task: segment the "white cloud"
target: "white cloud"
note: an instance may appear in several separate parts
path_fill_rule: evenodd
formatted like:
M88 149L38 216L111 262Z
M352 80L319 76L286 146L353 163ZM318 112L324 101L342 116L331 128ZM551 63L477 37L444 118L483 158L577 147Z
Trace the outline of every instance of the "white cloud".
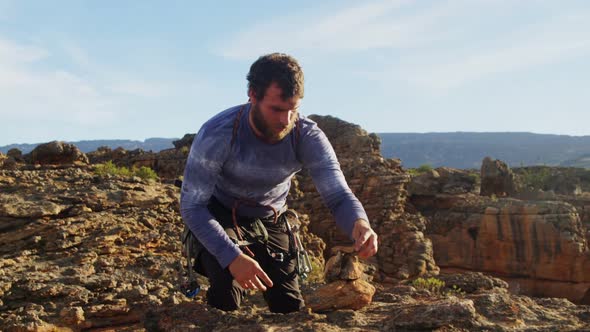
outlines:
M252 59L262 54L278 50L298 55L309 54L318 55L325 52L346 54L351 52L369 50L375 52L374 57L383 68L375 68L375 63L355 70L358 75L387 82L404 82L439 93L497 73L505 73L567 60L574 57L588 54L590 47L590 13L579 10L572 15L573 8L542 0L519 3L503 0L484 0L478 1L454 0L425 3L417 1L387 1L367 2L351 7L319 13L295 13L247 28L216 50L223 56L241 59ZM539 16L518 20L517 15L533 15L539 9ZM379 55L379 49L395 55L384 57ZM507 13L514 15L513 20L503 26L503 20L509 20ZM537 22L529 26L521 26L530 21ZM547 8L554 9L550 16L547 11L543 13ZM490 26L478 23L486 19Z
M79 67L87 69L97 65L92 62L91 58L86 51L72 42L64 42L61 46L64 51L69 58L72 62L74 64Z
M48 50L35 46L18 44L5 39L0 39L0 115L15 118L26 116L47 117L62 117L68 120L88 124L90 119L95 122L113 121L113 110L127 98L155 98L172 95L183 88L178 84L167 84L152 80L137 78L132 75L110 69L93 62L84 50L72 44L65 45L64 49L70 57L70 61L78 67L75 73L69 70L54 67L42 69L45 60L50 53Z
M45 58L49 55L48 51L41 48L35 46L25 45L19 45L15 43L8 40L0 39L0 63L5 65L10 64L26 63L33 62L41 60Z
M65 42L61 46L74 65L89 76L107 92L113 94L144 98L156 98L168 96L174 94L177 87L159 81L154 79L141 78L121 71L116 71L93 60L86 51L73 43L69 42Z
M204 84L192 77L188 80L177 79L173 81L146 76L150 73L135 73L115 69L108 65L95 61L85 50L70 42L53 42L56 48L48 49L33 45L16 42L0 37L0 121L3 129L0 133L0 145L16 142L44 141L49 137L63 139L68 139L98 135L102 137L108 136L111 128L120 128L132 118L138 120L133 124L138 128L150 125L148 119L137 119L138 111L144 111L152 104L165 105L168 100L176 101L184 96L193 95ZM58 59L65 65L57 65L51 61Z
M386 49L401 51L422 50L433 45L456 40L466 27L461 26L462 22L471 19L474 14L485 15L489 8L499 8L509 10L515 4L505 0L453 0L430 2L430 6L423 1L407 0L381 0L361 3L355 6L337 9L326 8L309 12L299 12L256 24L249 28L243 29L229 40L224 40L222 45L214 45L214 52L226 57L241 59L252 59L262 54L278 50L298 54L307 53L311 54L347 52Z
M52 71L40 73L31 71L24 68L6 68L0 64L0 115L4 119L8 119L28 121L38 121L42 122L48 119L60 118L67 122L75 122L76 118L79 122L87 123L84 119L86 113L91 112L95 114L101 112L106 113L108 101L94 86L71 73L60 71ZM94 121L102 120L93 115Z
M96 125L113 121L114 117L113 111L119 101L104 94L100 86L70 71L58 68L43 68L47 57L51 53L47 50L36 46L19 44L5 39L0 39L0 116L5 125L8 124L14 131L14 125L22 128L21 133L34 132L36 126L53 125L58 122L74 126Z
M420 12L406 16L401 15L401 9L412 10L406 8L415 2L408 0L389 0L361 4L353 7L341 9L329 14L303 13L277 18L266 23L257 24L240 32L230 41L224 41L223 45L215 47L217 53L230 58L250 59L270 51L282 50L295 53L300 53L308 51L319 52L331 52L365 50L377 48L406 47L412 47L440 37L439 33L433 30L428 33L422 33L441 18L451 14L456 4L444 2Z
M164 84L161 84L130 79L120 79L113 83L108 87L111 91L115 93L128 95L140 97L153 98L162 97L170 95L173 93L169 87Z
M590 54L590 38L587 33L590 29L590 13L579 13L572 15L565 15L550 21L546 21L512 32L510 36L506 36L499 42L495 42L476 48L467 48L446 54L439 54L439 60L436 53L428 56L425 62L392 69L405 77L405 81L430 89L434 92L441 92L458 87L487 76L504 73L509 73L533 67L566 61L573 58Z

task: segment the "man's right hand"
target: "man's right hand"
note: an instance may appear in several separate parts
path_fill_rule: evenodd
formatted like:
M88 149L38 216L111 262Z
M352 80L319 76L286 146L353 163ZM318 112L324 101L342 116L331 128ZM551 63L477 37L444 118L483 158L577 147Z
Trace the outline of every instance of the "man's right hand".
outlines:
M263 291L267 290L265 284L269 287L273 287L273 283L257 262L253 259L241 253L228 266L230 272L236 281L242 288L247 289L261 290Z

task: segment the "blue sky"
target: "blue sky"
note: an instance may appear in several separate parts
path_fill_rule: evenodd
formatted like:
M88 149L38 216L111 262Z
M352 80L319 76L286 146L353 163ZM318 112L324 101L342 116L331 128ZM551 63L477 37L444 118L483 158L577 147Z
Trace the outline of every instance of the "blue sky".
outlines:
M300 61L306 76L306 93L301 109L304 114L329 114L360 125L369 132L520 131L590 136L590 1L501 0L331 1L50 1L0 0L0 144L46 142L51 140L118 139L143 139L151 137L177 137L196 132L204 121L223 109L246 101L246 75L251 63L261 54L277 51L291 54Z

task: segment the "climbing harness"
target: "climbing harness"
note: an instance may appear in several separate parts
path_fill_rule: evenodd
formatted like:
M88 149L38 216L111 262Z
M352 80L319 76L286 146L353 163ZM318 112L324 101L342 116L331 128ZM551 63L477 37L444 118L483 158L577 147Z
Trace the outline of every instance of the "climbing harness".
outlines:
M238 226L237 210L240 205L245 204L252 206L262 207L271 209L273 212L273 224L276 224L278 219L279 215L277 211L274 207L261 205L256 202L249 200L244 199L240 199L235 201L232 210L232 220L235 232L237 236L237 241L245 242L244 235L242 229ZM254 231L254 236L251 237L265 245L268 240L268 233L265 226L259 218L256 218L251 225ZM246 244L242 246L238 243L237 243L240 248L244 249L251 257L255 257L254 253L251 250L248 246L250 244Z

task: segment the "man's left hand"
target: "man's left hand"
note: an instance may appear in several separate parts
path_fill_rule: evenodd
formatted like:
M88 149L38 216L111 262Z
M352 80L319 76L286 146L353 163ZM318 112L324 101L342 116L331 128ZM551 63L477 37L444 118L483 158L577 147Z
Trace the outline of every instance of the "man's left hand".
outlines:
M367 258L372 256L377 253L378 247L377 235L370 226L369 222L363 219L359 219L355 222L352 234L353 240L355 241L354 245L355 249L358 253L359 257L363 258Z

